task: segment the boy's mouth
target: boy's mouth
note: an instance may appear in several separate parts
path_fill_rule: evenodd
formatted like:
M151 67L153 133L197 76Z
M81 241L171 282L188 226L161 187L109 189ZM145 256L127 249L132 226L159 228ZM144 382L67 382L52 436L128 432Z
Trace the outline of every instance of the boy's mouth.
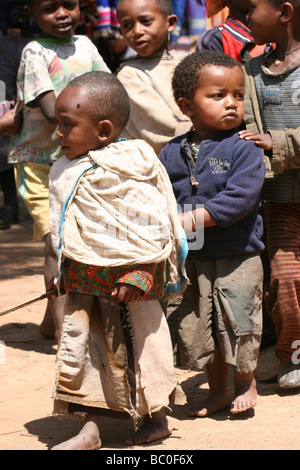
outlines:
M140 48L141 48L145 47L148 43L148 42L144 40L139 40L141 41L135 41L135 47Z
M72 24L68 22L69 23L65 23L57 24L56 27L58 30L63 31L70 29L72 26Z
M224 115L223 119L227 121L233 121L237 120L238 116L238 114L234 112L231 112Z

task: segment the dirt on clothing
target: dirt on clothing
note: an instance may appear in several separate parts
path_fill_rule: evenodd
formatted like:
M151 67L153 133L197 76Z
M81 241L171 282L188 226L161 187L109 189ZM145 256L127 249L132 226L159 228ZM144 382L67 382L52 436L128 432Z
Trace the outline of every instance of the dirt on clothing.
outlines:
M77 433L79 429L77 421L65 419L58 419L52 415L52 401L51 396L55 370L56 346L54 340L43 338L39 332L39 327L44 315L46 299L0 317L0 374L1 380L0 415L0 450L47 450ZM174 406L169 414L174 429L170 438L155 442L150 445L129 447L124 444L125 439L132 435L133 425L130 420L118 420L103 416L101 428L102 449L109 451L140 450L162 451L231 450L298 450L300 446L299 423L300 410L299 389L292 391L281 391L275 383L258 382L258 403L254 410L238 415L231 416L228 409L207 418L191 418L188 414L187 407ZM0 307L1 311L36 297L44 293L43 268L43 243L32 242L32 225L28 218L22 216L20 224L14 225L8 230L0 230ZM188 398L190 404L206 396L208 388L204 372L199 372L176 369L179 380Z

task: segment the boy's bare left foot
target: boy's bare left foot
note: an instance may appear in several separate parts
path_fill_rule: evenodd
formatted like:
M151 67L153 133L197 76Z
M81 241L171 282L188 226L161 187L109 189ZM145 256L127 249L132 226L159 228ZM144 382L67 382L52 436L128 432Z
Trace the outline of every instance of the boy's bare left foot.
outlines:
M202 402L201 405L195 408L195 407L189 410L189 415L196 417L207 417L219 411L226 409L228 406L228 394L226 390L219 393L215 393L210 391L207 399Z
M99 430L98 426L95 421L89 419L83 426L79 434L68 440L58 445L53 447L52 450L99 450L102 444L100 439Z
M135 445L148 444L156 440L162 439L167 437L172 434L172 427L169 422L165 414L164 408L158 412L152 413L151 418L149 414L145 416L141 428L137 430L134 434L132 438L126 439L125 444L128 445Z
M239 378L236 373L235 378L235 398L232 403L230 412L233 414L244 412L250 409L254 408L257 402L257 394L256 383L255 379L251 373L250 376L243 376L243 374L238 374Z

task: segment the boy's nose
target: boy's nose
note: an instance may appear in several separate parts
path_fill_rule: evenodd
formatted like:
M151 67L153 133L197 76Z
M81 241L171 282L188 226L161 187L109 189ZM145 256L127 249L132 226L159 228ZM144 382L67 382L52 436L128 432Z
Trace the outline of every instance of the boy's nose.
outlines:
M142 34L142 25L138 22L137 21L134 25L133 31L134 35L138 36Z
M61 17L69 16L68 15L68 11L62 6L60 6L56 11L56 16Z
M226 99L226 106L231 107L235 107L237 106L236 101L234 97L230 95L228 95Z

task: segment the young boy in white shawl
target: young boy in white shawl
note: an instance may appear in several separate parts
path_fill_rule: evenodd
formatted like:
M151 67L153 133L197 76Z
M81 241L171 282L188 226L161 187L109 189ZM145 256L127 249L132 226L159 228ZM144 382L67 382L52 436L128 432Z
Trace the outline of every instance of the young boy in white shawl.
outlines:
M67 293L62 337L57 360L57 369L54 396L54 413L81 416L83 426L78 435L52 449L99 449L101 445L99 426L100 414L132 417L135 424L143 417L142 425L125 441L129 445L144 444L169 436L173 430L164 410L171 402L184 404L186 398L178 385L173 365L172 347L168 327L158 299L167 294L174 295L186 287L184 261L187 253L186 240L177 215L177 206L167 174L152 148L142 140L127 141L118 139L127 122L130 107L127 92L116 76L103 72L90 72L75 79L65 88L56 101L57 133L64 156L53 165L50 175L50 222L53 244L58 256L58 275L47 288Z

